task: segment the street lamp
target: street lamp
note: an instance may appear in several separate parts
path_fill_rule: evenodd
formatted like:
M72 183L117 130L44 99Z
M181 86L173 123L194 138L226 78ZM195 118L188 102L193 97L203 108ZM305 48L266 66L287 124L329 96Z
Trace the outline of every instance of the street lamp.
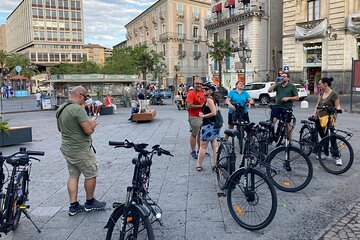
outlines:
M246 83L246 63L251 63L251 54L252 50L246 45L242 45L244 46L240 46L240 48L238 52L240 60L243 64L244 74L244 79Z

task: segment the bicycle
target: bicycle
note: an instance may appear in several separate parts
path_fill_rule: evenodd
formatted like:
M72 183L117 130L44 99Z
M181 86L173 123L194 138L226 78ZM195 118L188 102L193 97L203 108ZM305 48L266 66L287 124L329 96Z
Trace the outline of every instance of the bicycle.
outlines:
M44 156L44 152L26 150L26 148L20 148L19 152L17 152L8 156L3 156L1 151L0 154L0 222L0 231L6 234L11 231L17 229L20 219L22 213L28 218L40 234L41 230L36 225L30 217L27 210L30 206L25 204L29 199L29 185L30 179L29 179L32 163L31 159L41 161L31 155ZM6 179L4 171L5 162L12 166L11 174ZM5 194L3 190L3 187L6 182L8 182Z
M224 184L222 189L227 189L227 202L229 210L232 216L239 225L249 230L259 230L269 225L275 216L277 208L277 197L275 189L270 180L260 171L254 168L255 166L253 162L255 157L251 150L252 141L253 141L251 132L254 131L254 123L239 123L246 133L244 151L241 164L239 169L235 171L235 167L236 157L234 143L234 138L239 135L238 130L230 129L225 130L225 133L232 138L230 149L232 152L227 155L219 153L217 158L216 167L216 173L218 176L224 176Z
M354 154L353 149L348 140L353 136L353 134L343 130L335 129L332 120L335 116L336 113L342 113L342 110L338 110L325 106L317 109L325 109L327 113L328 118L325 131L325 137L319 141L318 133L315 122L319 120L315 116L309 117L309 120L302 120L301 122L303 125L300 131L300 136L299 141L301 149L308 155L312 153L316 154L321 166L329 173L338 175L344 173L349 170L352 165L354 158ZM337 159L341 159L341 165L336 163ZM338 134L339 133L343 133L345 137ZM329 153L331 154L332 158L330 158ZM330 150L329 147L329 142L330 144Z
M288 132L293 130L288 128L287 123L293 121L294 123L294 118L292 113L292 109L285 109L285 114L280 117L277 131L279 135L278 136L277 147L268 154L265 161L266 163L266 173L274 185L274 186L283 191L292 192L301 190L309 184L313 175L313 166L308 156L299 148L292 145L289 138L291 134ZM267 122L262 126L270 126ZM284 140L284 144L278 145Z
M110 146L129 148L133 148L138 153L138 157L132 159L132 162L135 166L132 182L132 186L128 186L125 203L113 203L113 208L115 208L108 221L105 227L107 230L106 240L114 239L118 239L122 240L127 239L147 239L151 240L155 238L152 226L151 224L158 221L162 227L162 223L161 220L162 212L161 208L149 197L149 190L150 170L154 153L160 156L163 154L173 156L170 152L163 149L158 145L154 145L151 151L146 150L148 144L144 143L136 144L127 140L123 142L108 141Z

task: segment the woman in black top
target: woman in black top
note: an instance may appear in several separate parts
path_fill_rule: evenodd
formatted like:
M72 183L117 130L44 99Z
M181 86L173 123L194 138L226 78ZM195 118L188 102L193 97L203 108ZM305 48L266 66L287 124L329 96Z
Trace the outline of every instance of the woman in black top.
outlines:
M217 138L219 138L220 129L215 127L215 118L217 110L218 101L214 94L216 90L216 86L211 82L207 82L203 84L203 88L204 94L206 98L206 101L202 107L202 112L199 113L199 115L203 120L202 127L200 133L200 141L201 139L199 153L197 161L197 171L201 171L205 155L205 151L207 147L210 141L212 146L213 152L213 156L212 165L214 169L216 158L216 154L218 149L218 145Z

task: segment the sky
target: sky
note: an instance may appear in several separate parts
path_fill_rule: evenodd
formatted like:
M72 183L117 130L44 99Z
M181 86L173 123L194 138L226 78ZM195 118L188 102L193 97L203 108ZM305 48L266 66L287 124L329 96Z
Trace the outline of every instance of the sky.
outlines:
M115 45L125 40L126 40L126 30L124 26L154 3L157 1L153 0L83 0L84 10L83 8L84 22L84 43L100 44L102 46L111 48ZM6 23L6 19L22 0L0 0L0 25Z

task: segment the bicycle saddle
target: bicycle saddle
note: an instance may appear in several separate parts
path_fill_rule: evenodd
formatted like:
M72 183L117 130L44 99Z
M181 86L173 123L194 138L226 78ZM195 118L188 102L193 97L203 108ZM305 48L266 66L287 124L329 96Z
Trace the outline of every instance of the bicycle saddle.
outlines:
M237 136L239 133L236 129L227 129L223 132L227 135L233 137Z

